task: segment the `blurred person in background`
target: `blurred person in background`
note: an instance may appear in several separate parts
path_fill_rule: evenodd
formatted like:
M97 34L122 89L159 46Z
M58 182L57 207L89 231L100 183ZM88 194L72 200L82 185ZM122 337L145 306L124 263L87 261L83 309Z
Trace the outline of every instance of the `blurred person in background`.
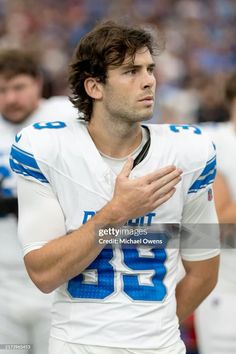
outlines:
M218 171L214 186L214 192L217 211L222 231L223 241L224 241L222 250L220 268L218 285L202 304L196 312L196 326L199 348L201 354L236 354L236 249L236 230L235 226L236 222L236 185L235 181L236 175L236 71L228 80L226 84L225 93L230 112L230 121L218 124L212 125L208 128L208 132L212 137L216 145L218 160Z
M224 92L224 88L227 75L219 75L219 77L215 77L202 72L198 72L192 79L192 84L195 91L196 96L198 99L198 108L196 114L196 119L198 123L207 123L210 121L218 123L223 122L228 120L229 113L225 101Z
M44 120L67 120L77 116L77 112L66 97L53 97L47 100L41 98L43 84L39 67L36 61L32 55L21 50L0 50L0 239L1 243L0 252L0 344L31 344L33 350L29 353L40 354L47 353L49 331L50 327L50 312L52 297L41 293L30 281L24 266L20 247L17 235L17 206L15 177L11 172L9 165L9 153L11 144L17 132L27 125ZM0 347L2 354L10 352ZM21 350L22 354L30 351ZM11 354L20 352L12 350Z

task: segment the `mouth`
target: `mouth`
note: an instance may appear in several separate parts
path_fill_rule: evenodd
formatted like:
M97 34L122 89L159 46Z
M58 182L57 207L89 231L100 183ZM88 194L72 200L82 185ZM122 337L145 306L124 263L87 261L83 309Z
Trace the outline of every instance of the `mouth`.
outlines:
M138 101L141 102L145 103L149 105L152 105L154 102L154 97L152 96L147 96L143 98Z
M145 100L149 101L153 101L154 99L153 95L148 95L144 97L139 100L140 101L147 101Z
M8 106L8 108L7 106L5 110L8 112L13 113L23 110L22 109L22 107L16 106Z

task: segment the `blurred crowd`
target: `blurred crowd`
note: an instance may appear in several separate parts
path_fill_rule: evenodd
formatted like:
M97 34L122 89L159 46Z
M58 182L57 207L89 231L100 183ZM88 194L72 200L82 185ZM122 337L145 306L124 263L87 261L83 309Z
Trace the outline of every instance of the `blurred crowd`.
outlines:
M68 94L66 77L68 64L74 49L81 36L93 27L95 23L103 19L115 19L145 25L152 27L165 42L165 49L157 59L157 76L158 80L157 105L154 121L163 122L185 122L224 121L228 119L228 113L223 94L225 81L232 71L236 69L236 45L235 38L236 4L235 0L131 0L43 0L39 1L29 0L0 0L0 48L7 47L26 48L35 51L42 66L45 79L44 96Z

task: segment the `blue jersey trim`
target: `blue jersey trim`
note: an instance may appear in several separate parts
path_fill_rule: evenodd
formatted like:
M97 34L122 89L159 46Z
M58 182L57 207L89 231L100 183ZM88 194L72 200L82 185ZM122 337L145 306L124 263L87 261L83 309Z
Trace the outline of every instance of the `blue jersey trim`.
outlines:
M197 183L196 183L197 181L192 185L188 192L188 194L193 193L199 192L197 191L206 187L206 186L213 183L215 178L216 173L216 169L214 172L214 173L207 177L204 181Z
M10 165L11 167L14 172L21 175L29 177L32 177L44 183L49 183L48 181L41 171L33 155L13 145L11 150L10 161L9 159Z
M207 162L207 163L203 171L202 172L200 177L204 176L208 174L209 174L209 172L215 168L216 168L216 156L213 157L215 158L213 158Z
M12 145L11 154L12 159L13 159L22 164L28 167L39 169L39 167L33 155L25 151L20 149L14 145Z
M199 189L203 189L204 188L208 185L214 182L214 181L216 174L216 156L215 156L207 162L205 167L201 174L198 178L191 186L189 189L188 193L196 193Z
M18 174L29 177L32 177L44 183L49 183L45 176L41 173L41 172L30 169L23 166L15 162L14 161L11 157L9 161L10 163L10 165L13 171Z

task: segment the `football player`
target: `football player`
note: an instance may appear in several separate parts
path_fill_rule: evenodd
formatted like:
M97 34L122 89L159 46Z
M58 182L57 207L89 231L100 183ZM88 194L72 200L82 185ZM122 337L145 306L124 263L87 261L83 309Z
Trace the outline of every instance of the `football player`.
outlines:
M9 154L12 142L17 132L27 125L44 119L53 120L57 117L67 120L77 116L77 112L66 97L56 97L46 100L41 97L42 81L39 67L33 56L21 50L0 50L0 238L1 242L0 253L0 315L1 319L0 334L0 344L32 344L32 353L42 354L47 351L51 317L50 312L52 296L47 296L38 291L29 279L24 266L21 249L17 236L17 218L16 179L9 166ZM22 347L21 353L28 353L28 347ZM0 348L3 354L8 353L8 349ZM14 354L20 350L12 350Z
M196 308L216 285L219 249L211 247L187 247L158 247L154 245L126 248L120 244L107 247L100 241L99 234L125 224L131 227L154 227L163 224L218 223L213 200L207 200L215 174L215 151L212 144L197 127L168 125L141 125L141 121L152 118L156 83L154 74L156 45L151 34L144 29L125 26L108 21L97 26L82 38L76 50L70 69L69 79L72 92L71 100L83 116L81 120L65 123L59 121L35 124L23 130L18 134L12 147L10 162L13 170L18 174L19 218L19 236L23 248L25 264L31 278L43 292L48 293L56 289L51 336L49 348L50 354L69 353L170 353L185 354L185 346L180 338L179 323ZM181 255L187 274L176 287L177 264ZM206 238L206 233L198 231L196 238ZM217 239L217 233L210 236Z
M221 257L219 276L219 281L217 286L211 294L202 304L196 312L196 324L199 346L201 354L230 354L236 352L236 310L235 306L236 296L236 253L235 249L236 245L236 189L235 185L236 167L236 76L236 72L230 77L226 83L225 92L226 98L230 111L230 121L224 123L212 124L205 128L208 133L216 144L218 159L218 171L214 186L216 205L218 215L222 231L222 236L225 238Z

